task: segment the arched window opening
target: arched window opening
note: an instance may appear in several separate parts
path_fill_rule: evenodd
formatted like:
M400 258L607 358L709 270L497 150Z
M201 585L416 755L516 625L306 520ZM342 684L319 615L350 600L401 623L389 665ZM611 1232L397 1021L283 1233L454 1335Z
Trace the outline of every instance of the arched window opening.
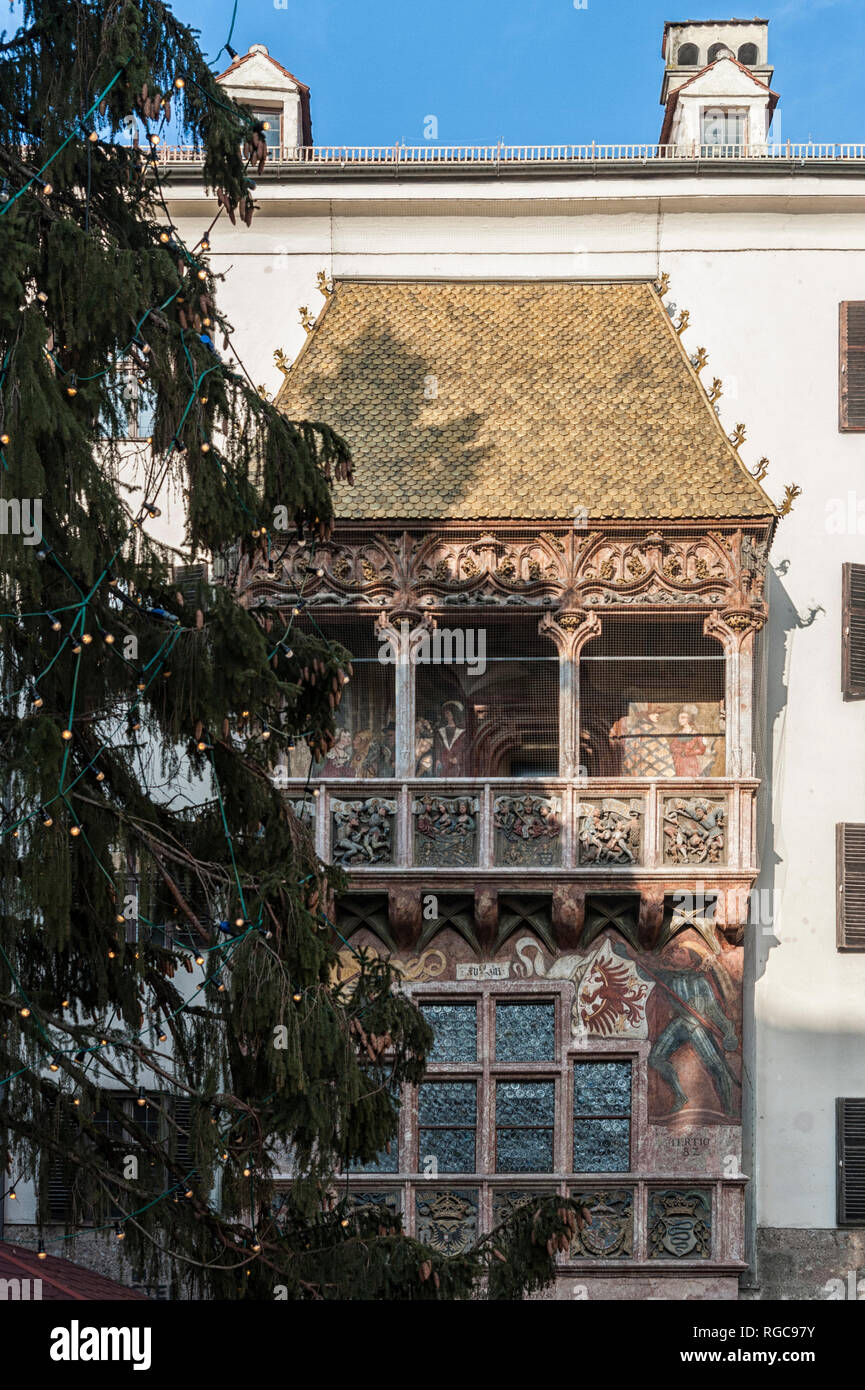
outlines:
M699 66L699 50L696 44L687 43L680 46L677 53L677 64L680 66Z
M734 56L729 46L721 42L719 42L712 45L708 51L708 63L712 63L723 57L732 57Z
M747 43L740 46L738 53L738 59L743 65L750 66L754 66L758 64L759 60L759 55L757 45L752 43Z

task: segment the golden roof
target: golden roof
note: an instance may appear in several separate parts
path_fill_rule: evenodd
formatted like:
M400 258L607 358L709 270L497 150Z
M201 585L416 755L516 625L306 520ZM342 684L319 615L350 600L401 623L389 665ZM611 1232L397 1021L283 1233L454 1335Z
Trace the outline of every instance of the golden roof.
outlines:
M775 506L743 467L704 391L655 288L646 283L344 281L338 281L279 394L278 404L293 419L323 420L346 438L353 453L355 483L335 486L336 520L444 520L569 519L584 506L590 520L764 517L776 515Z

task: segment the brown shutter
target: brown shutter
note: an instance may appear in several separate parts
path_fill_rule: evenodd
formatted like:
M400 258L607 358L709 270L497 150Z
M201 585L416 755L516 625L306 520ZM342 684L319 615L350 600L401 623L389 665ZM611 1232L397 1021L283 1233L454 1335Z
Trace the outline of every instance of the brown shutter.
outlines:
M839 1226L865 1226L865 1098L839 1098L836 1102L837 1163L837 1220Z
M865 301L845 301L840 306L840 358L839 367L840 389L840 406L839 429L846 432L865 431Z
M865 699L865 565L845 563L842 569L842 695L845 700Z
M838 951L865 951L865 824L838 824L836 829L837 923L836 943Z

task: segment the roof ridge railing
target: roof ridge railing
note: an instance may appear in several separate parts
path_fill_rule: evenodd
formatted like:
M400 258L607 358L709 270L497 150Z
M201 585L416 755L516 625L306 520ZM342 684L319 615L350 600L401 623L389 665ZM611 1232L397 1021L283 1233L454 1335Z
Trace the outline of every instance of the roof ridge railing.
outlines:
M778 141L758 145L652 144L539 144L517 145L498 144L408 146L399 143L389 146L289 146L267 151L270 167L319 166L338 168L367 166L384 167L451 166L498 167L502 165L587 164L604 162L643 163L669 161L734 163L744 161L865 161L865 143L802 142ZM157 153L163 163L198 163L204 155L197 146L161 145Z

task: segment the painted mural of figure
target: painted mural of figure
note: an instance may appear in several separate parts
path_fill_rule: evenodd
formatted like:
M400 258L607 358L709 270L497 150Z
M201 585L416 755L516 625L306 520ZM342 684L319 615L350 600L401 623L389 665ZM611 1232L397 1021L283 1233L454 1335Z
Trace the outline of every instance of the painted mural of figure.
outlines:
M322 775L329 778L344 778L354 776L354 771L351 764L353 748L352 735L348 729L339 729L336 734L336 740L333 746L326 755Z
M621 747L623 775L631 776L674 777L676 773L669 739L659 727L660 718L664 711L663 706L655 703L647 703L642 711L621 717L610 729L609 740L613 749Z
M466 774L467 743L465 726L457 721L464 719L464 706L456 701L449 701L442 705L442 723L436 730L436 757L435 761L436 775L442 777L457 777Z
M737 1051L738 1040L735 1028L726 1015L721 995L712 973L711 960L696 951L678 945L667 954L663 965L648 967L642 959L637 965L640 976L659 985L667 1002L673 1005L673 1015L654 1042L649 1055L648 1062L674 1093L671 1113L677 1113L688 1105L689 1098L681 1083L672 1059L686 1045L690 1046L708 1075L725 1115L734 1115L733 1087L740 1084L725 1054ZM630 959L626 946L618 944L612 949L618 954Z
M694 725L693 720L699 713L697 705L687 704L682 706L677 717L678 733L670 741L676 776L694 779L704 775L707 764L707 755L710 751L704 738L699 734Z
M415 777L427 777L433 774L433 758L434 732L430 721L426 719L417 719L415 723Z

